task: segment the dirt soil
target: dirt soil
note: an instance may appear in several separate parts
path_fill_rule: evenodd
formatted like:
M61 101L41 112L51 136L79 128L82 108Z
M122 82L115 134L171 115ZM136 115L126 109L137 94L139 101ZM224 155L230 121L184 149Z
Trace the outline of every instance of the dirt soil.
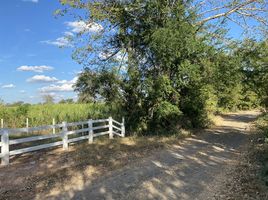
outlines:
M60 149L28 154L20 157L15 157L11 160L12 164L7 167L0 167L0 199L105 199L109 200L118 199L161 199L165 200L186 199L268 199L268 190L256 187L249 187L253 190L249 194L247 190L250 181L255 184L256 176L241 180L246 174L249 164L246 153L250 146L252 138L250 127L250 122L254 121L259 113L255 111L247 111L249 112L230 113L217 118L215 127L196 134L192 137L183 140L156 138L144 138L136 139L126 138L113 141L100 141L92 145L83 144L72 146L68 152L64 152Z

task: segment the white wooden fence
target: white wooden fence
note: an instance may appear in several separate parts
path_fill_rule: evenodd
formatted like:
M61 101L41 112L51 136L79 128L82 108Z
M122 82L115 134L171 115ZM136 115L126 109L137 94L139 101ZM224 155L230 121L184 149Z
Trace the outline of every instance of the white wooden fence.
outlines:
M9 163L10 156L21 154L34 151L48 148L62 145L64 150L68 150L68 144L83 140L88 140L89 143L92 143L94 138L100 136L108 134L110 139L112 139L114 135L125 137L125 133L124 118L122 119L122 123L116 121L110 117L107 119L102 119L94 120L90 119L86 121L80 122L68 123L64 122L61 124L56 124L52 125L29 128L7 129L0 129L1 140L0 144L1 150L0 156L2 165L8 165ZM14 150L10 151L10 146L29 142L40 141L54 138L60 138L60 141L34 146ZM26 133L38 131L52 130L53 130L52 134L41 135L22 138L16 139L10 139L10 135L14 135L22 133ZM80 134L78 133L87 133L81 136L69 138L70 135ZM72 127L76 127L81 126L82 128L75 130L68 130ZM61 130L56 134L55 129ZM84 128L84 125L87 125L87 128Z

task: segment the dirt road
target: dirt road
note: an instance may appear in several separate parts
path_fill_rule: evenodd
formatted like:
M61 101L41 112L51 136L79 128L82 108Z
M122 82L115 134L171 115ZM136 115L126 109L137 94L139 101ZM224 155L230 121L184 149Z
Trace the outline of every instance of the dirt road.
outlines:
M185 140L179 145L173 145L169 148L166 148L153 153L152 155L146 158L120 169L116 170L93 181L89 180L84 180L82 185L79 180L76 184L68 185L68 187L60 188L56 187L50 191L36 196L36 199L105 199L109 200L118 199L161 199L165 200L180 199L217 199L215 192L221 189L222 183L225 178L225 171L226 167L234 164L239 158L239 153L242 148L247 146L249 128L249 122L253 121L259 112L240 112L223 116L215 128L210 129L201 134Z

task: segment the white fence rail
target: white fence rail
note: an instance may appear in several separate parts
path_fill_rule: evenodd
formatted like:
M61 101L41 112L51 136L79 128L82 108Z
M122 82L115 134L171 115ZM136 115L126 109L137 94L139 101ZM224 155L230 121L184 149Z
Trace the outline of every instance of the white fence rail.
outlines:
M86 121L69 123L64 122L61 124L56 124L45 126L34 127L30 128L6 129L4 128L0 129L1 140L0 145L1 151L0 156L2 165L8 165L9 163L10 156L21 154L34 151L48 148L62 145L63 149L68 150L69 143L72 143L83 140L88 140L89 143L92 143L94 138L100 136L108 134L110 139L112 139L114 135L125 137L125 131L124 118L122 119L122 123L116 121L110 117L107 119L102 119L94 120L90 119ZM29 142L40 141L48 139L53 139L58 137L59 141L23 148L17 149L10 151L10 146ZM11 139L9 135L14 135L22 133L26 133L38 131L46 131L52 129L52 134L41 135L22 138L16 139ZM81 126L82 128L75 130L69 130L70 128L76 126ZM80 133L85 133L81 136L69 138L70 135L74 136ZM59 133L56 133L56 129L60 129ZM83 128L86 124L87 128Z

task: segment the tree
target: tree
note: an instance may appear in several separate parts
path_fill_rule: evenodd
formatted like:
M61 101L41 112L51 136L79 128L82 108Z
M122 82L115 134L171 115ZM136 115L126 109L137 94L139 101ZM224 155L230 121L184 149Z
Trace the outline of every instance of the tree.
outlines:
M137 0L129 1L108 0L90 1L61 1L68 9L73 8L85 11L86 15L78 16L85 26L81 32L77 35L79 40L73 45L77 46L72 57L87 67L80 76L75 86L75 90L83 97L89 97L95 100L101 98L107 102L117 102L128 115L127 121L131 129L138 132L145 131L155 132L161 130L160 128L174 127L181 117L188 118L193 126L203 126L208 124L208 116L210 112L214 112L217 104L225 106L234 104L239 105L240 96L239 89L242 79L239 58L234 56L230 46L214 45L215 38L226 39L223 28L226 20L234 21L238 15L243 18L250 17L261 23L267 23L263 15L258 13L258 9L264 9L263 2L255 0L230 0L219 8L214 4L209 5L211 1L201 1L208 3L205 11L199 1L157 0L141 1ZM221 20L220 27L212 21ZM96 32L87 30L94 25ZM217 47L226 47L220 50Z
M4 106L4 102L1 98L0 101L0 106Z
M44 102L44 104L53 104L54 102L54 97L52 95L46 94L47 95L43 95L42 98Z
M74 100L70 98L66 99L63 99L59 101L59 104L73 104L74 102Z
M99 72L95 72L89 69L90 68L85 68L83 72L80 75L77 81L74 86L75 87L75 91L79 92L79 97L82 102L92 101L96 102L97 101L103 100L107 102L115 102L120 99L120 79L119 77L114 70L109 70L109 71L104 69Z
M23 101L19 101L12 103L8 104L8 106L14 107L21 106L25 104Z
M246 86L247 90L250 90L257 94L262 103L265 107L268 107L268 51L268 43L267 39L263 41L256 41L247 39L241 44L239 48L237 48L236 53L237 54L242 57L241 66L244 77L244 85Z

